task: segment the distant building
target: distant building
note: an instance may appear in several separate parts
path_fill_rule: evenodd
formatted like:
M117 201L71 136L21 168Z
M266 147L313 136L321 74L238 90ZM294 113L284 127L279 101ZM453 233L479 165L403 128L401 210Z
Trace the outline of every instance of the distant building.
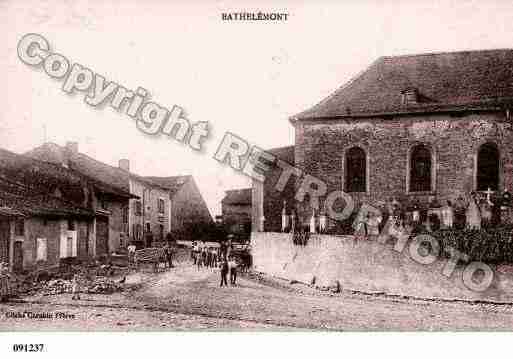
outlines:
M0 261L7 262L15 271L28 270L37 267L51 267L58 266L61 260L66 258L85 260L109 254L108 227L110 213L102 208L102 203L107 201L122 206L128 206L128 201L132 196L128 193L103 182L92 179L63 165L40 161L0 149Z
M252 231L258 231L263 228L264 231L277 232L281 231L282 225L282 215L284 207L288 217L295 211L295 202L294 198L295 190L295 183L292 177L281 191L276 188L276 186L282 170L276 163L271 164L270 169L265 175L266 179L263 183L253 180L253 186L252 209ZM287 146L273 149L265 150L290 166L294 166L294 146Z
M171 231L180 231L186 227L201 224L207 224L209 225L213 223L212 217L209 210L193 177L189 175L183 176L157 177L144 177L148 180L159 185L168 190L168 197L170 205L169 220Z
M222 200L222 211L223 225L228 232L235 234L249 235L251 228L252 202L252 188L245 188L247 189L226 190L225 196Z

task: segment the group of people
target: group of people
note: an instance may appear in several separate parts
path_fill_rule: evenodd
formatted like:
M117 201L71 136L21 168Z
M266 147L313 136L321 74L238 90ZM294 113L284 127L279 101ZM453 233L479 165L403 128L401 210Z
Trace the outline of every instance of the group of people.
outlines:
M402 205L397 199L393 198L386 202L378 204L376 211L363 211L358 214L354 222L354 234L359 237L376 236L383 233L388 234L390 230L400 232L408 226L413 228L418 225L424 225L429 232L440 228L471 229L479 229L507 222L511 216L511 197L506 190L501 199L492 199L489 191L486 195L476 192L471 192L466 199L460 196L453 202L448 200L442 205L433 198L427 204L423 205L416 201L407 206Z
M231 238L227 242L222 242L219 247L207 246L205 241L195 242L192 243L191 258L194 264L199 270L201 267L212 268L219 268L221 279L219 287L228 286L228 276L230 279L230 285L235 287L237 278L237 270L238 264L235 257L232 252Z
M199 268L203 267L212 268L217 268L218 262L220 256L219 249L214 247L207 247L204 241L202 242L193 242L192 246L191 257L193 261L194 265L195 265Z

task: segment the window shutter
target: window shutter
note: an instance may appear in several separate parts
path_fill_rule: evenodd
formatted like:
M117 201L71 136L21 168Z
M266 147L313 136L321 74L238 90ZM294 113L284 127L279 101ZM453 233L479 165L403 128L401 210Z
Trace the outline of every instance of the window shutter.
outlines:
M78 240L77 231L71 231L72 245L72 255L73 257L77 257L78 255Z
M60 242L60 258L66 258L67 256L67 234L68 233L65 232L61 233Z
M37 238L37 245L36 260L39 261L47 261L47 239L45 238Z

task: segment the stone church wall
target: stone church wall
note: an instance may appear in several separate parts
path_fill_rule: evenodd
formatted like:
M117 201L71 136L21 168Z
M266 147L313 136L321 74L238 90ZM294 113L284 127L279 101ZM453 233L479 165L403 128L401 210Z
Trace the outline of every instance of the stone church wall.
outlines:
M328 185L328 192L344 189L344 152L356 144L366 151L368 158L368 191L364 193L349 193L358 202L364 200L370 203L394 197L403 200L434 195L442 204L448 199L454 199L461 194L467 194L476 188L476 166L478 149L483 143L492 142L497 145L501 158L499 190L513 190L513 120L507 119L504 112L485 114L472 114L459 116L441 115L422 115L377 119L366 119L345 121L339 120L295 124L295 165L303 171L323 181ZM420 142L431 147L434 154L434 168L436 172L435 187L431 193L407 193L408 163L408 155L411 148ZM312 211L308 203L304 202L299 208L303 218L307 218ZM296 181L296 189L301 182Z

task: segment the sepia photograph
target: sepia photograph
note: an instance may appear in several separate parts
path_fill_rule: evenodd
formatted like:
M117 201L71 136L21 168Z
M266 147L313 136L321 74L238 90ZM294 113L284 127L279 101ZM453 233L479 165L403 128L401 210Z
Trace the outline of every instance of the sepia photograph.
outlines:
M73 0L0 0L0 29L3 41L0 57L0 350L14 357L23 352L65 355L65 345L84 346L81 334L88 332L94 339L78 352L91 353L120 333L118 355L140 357L143 342L154 349L174 347L173 355L240 357L268 350L278 356L334 355L324 344L305 345L316 338L357 346L347 356L374 349L372 356L381 355L381 345L368 345L373 333L392 335L418 349L425 335L442 335L440 342L465 334L513 332L513 3L509 1L365 1ZM464 349L475 353L497 343ZM270 351L274 345L298 351Z

